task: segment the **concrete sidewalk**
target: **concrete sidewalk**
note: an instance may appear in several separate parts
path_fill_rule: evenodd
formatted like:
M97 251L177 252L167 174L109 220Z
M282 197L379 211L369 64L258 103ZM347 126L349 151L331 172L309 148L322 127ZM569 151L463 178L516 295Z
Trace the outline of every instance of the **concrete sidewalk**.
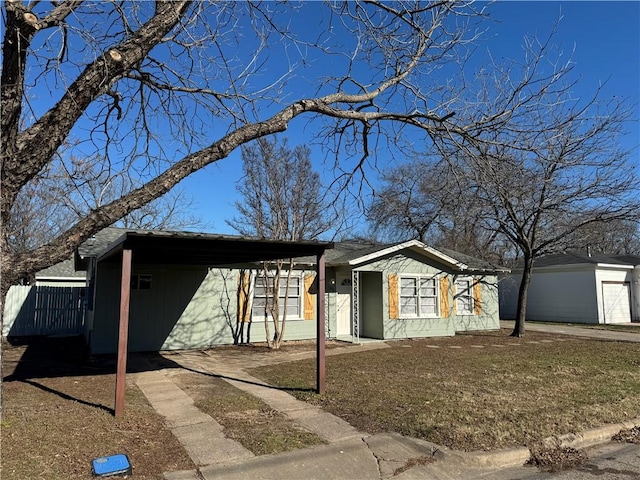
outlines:
M624 324L631 325L638 329L638 333L603 329L579 327L572 324L544 324L532 322L525 322L525 331L565 335L603 340L630 342L640 343L640 324ZM513 329L515 325L515 321L500 321L501 328Z

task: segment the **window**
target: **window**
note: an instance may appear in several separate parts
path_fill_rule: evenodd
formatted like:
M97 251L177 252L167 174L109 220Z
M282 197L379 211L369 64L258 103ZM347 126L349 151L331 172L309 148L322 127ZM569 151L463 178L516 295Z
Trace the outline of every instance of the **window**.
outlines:
M455 298L456 306L456 310L457 314L470 315L474 315L473 283L471 278L461 278L455 280L456 294Z
M289 287L287 293L287 280L286 275L280 279L279 296L278 302L280 319L284 313L285 297L287 297L287 318L301 318L301 280L299 276L291 276L289 280ZM267 277L267 285L270 287L266 289L264 276L258 275L255 279L253 290L252 317L256 321L264 320L265 316L265 307L268 297L272 296L274 277Z
M151 289L152 285L152 274L135 274L131 276L131 290L147 290Z
M407 276L400 277L400 315L402 318L413 317L428 317L438 316L438 284L437 279L433 277Z

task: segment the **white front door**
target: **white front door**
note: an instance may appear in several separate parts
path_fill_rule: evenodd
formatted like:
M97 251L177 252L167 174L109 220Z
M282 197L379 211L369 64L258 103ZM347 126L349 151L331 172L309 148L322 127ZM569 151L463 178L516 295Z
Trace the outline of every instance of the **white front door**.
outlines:
M629 283L621 282L602 282L602 292L604 311L604 319L605 323L614 323L631 322L630 292Z
M337 307L337 336L347 335L351 335L351 295L352 291L351 284L351 277L349 276L338 275L336 279Z

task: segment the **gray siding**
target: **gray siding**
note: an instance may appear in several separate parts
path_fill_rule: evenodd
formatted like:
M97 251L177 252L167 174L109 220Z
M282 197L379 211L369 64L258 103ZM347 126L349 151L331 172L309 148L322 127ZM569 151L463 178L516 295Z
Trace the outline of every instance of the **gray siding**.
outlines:
M528 291L527 310L527 320L540 321L553 321L583 323L598 323L598 312L595 277L595 272L592 266L571 271L563 271L559 270L543 272L534 272ZM502 318L515 318L516 312L518 290L521 279L521 274L514 274L500 280L500 305Z

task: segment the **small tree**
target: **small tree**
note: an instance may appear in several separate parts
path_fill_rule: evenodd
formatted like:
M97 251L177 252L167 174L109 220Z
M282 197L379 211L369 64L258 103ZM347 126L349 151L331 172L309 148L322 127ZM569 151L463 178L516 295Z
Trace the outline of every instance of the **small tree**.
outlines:
M243 200L234 203L240 215L227 223L243 235L276 240L298 241L315 239L328 230L331 224L323 198L319 174L313 171L310 158L310 149L303 145L290 149L286 139L280 142L276 137L260 139L242 148L242 155L244 163L244 176L238 186ZM265 292L264 314L266 339L270 348L278 349L284 337L288 304L294 266L294 259L263 262L259 277L260 286ZM271 336L268 318L272 321L274 332Z

